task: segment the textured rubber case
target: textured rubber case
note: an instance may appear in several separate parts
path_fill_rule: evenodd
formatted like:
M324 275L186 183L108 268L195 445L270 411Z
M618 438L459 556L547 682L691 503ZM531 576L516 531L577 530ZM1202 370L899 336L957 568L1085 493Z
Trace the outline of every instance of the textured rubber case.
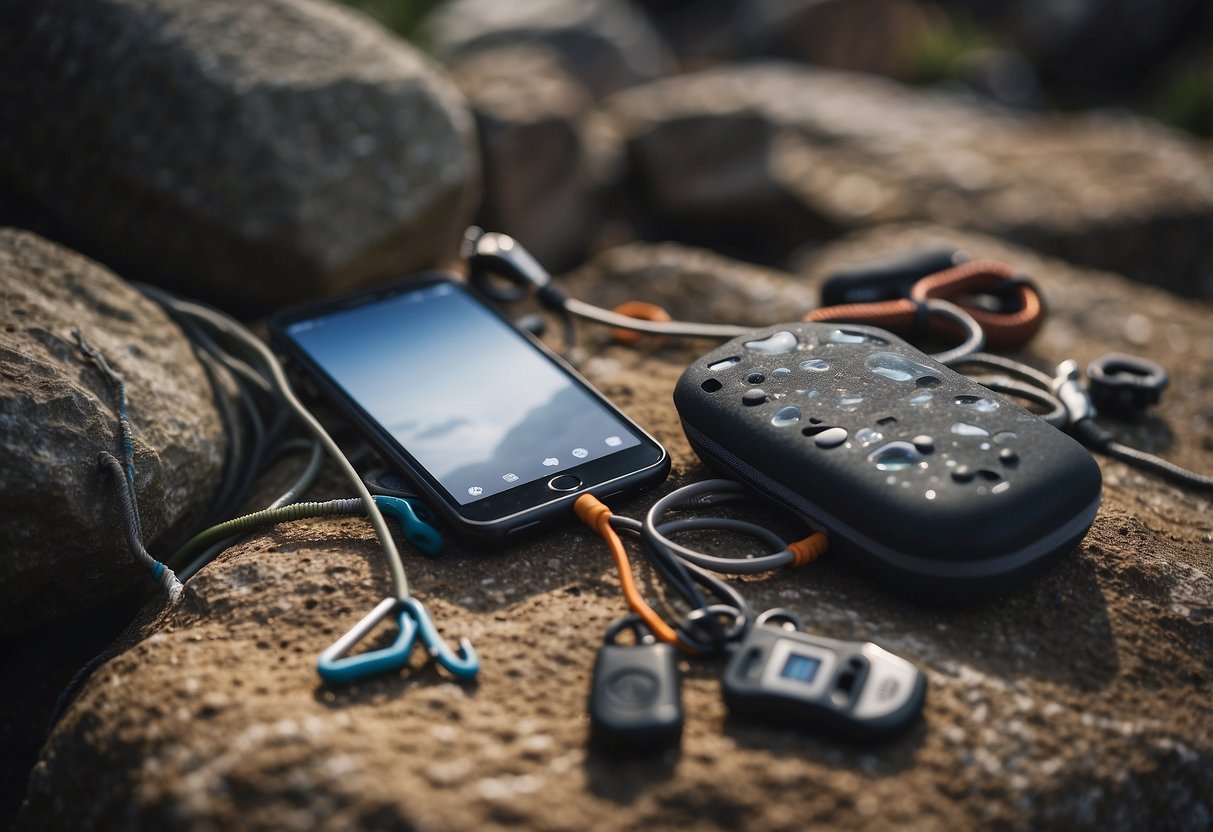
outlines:
M690 444L709 466L738 479L829 532L832 552L849 558L902 593L937 602L963 602L1015 587L1079 543L1093 521L1100 502L1101 477L1098 465L1080 444L1032 414L944 366L885 330L855 325L800 323L768 327L726 343L691 364L679 381L673 397Z

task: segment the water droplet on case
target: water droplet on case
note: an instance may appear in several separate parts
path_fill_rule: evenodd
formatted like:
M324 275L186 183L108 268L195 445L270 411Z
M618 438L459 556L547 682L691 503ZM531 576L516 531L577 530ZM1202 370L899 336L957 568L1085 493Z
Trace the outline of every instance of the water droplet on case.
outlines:
M792 332L784 330L775 333L767 338L745 342L745 347L753 351L770 355L775 355L789 353L797 349L798 343L796 337Z
M708 370L715 372L740 363L741 359L739 356L731 356L733 357L726 358L708 365Z
M863 396L855 394L844 394L839 398L839 403L844 406L853 406L859 404L863 401Z
M800 369L811 372L823 372L829 369L829 363L822 359L810 359L801 362L799 365Z
M785 367L781 367L776 369L771 372L771 376L774 378L779 378L788 376L791 374L791 370Z
M844 443L848 437L848 433L846 429L839 427L830 427L817 434L814 440L817 446L823 448L834 448Z
M985 413L992 412L999 408L999 403L989 398L973 395L957 395L954 400L957 405L963 408Z
M934 398L934 394L929 391L922 391L910 397L909 404L913 406L917 406L925 404L929 402Z
M772 425L778 427L782 427L793 424L800 420L801 416L800 410L794 406L785 406L775 413L771 420Z
M832 343L845 344L870 344L880 346L888 346L888 341L868 333L852 330L837 329L833 331L828 337L828 341Z
M993 435L993 441L998 444L1007 444L1018 438L1016 433L1009 431L1001 431Z
M883 436L880 432L870 428L862 428L855 433L855 438L861 445L866 447L882 440Z
M974 424L963 422L956 422L950 427L953 434L964 436L989 436L989 432L986 429Z
M921 364L896 353L878 352L868 356L865 360L866 366L874 373L898 382L905 382L914 381L919 384L923 378L935 378L931 369ZM939 383L937 378L934 383Z
M903 441L893 441L870 453L867 458L877 469L887 471L908 469L923 461L922 455L911 443Z

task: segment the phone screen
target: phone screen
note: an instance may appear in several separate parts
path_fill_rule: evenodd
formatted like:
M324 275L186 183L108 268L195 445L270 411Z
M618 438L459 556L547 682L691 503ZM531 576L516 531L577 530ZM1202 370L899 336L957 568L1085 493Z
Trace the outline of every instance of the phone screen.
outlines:
M439 282L408 289L347 308L335 308L285 324L284 331L320 369L391 436L462 506L624 451L642 443L634 428L520 333L453 282Z

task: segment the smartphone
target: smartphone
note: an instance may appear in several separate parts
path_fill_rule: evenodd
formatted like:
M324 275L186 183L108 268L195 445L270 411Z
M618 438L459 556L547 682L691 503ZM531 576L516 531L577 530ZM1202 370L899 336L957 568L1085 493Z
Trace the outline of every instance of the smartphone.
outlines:
M572 517L572 503L586 491L604 498L661 483L671 466L665 449L538 340L509 321L450 272L430 272L372 290L289 310L276 316L269 325L276 345L361 431L391 465L408 478L462 537L484 540L499 539Z

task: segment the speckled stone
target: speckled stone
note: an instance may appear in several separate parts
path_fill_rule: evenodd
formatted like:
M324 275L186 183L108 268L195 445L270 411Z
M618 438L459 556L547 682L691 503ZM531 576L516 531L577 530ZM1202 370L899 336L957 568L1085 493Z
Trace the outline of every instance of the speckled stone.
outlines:
M385 594L388 578L364 520L288 524L248 540L200 573L177 608L145 610L142 626L88 682L43 751L18 828L308 828L767 829L1207 828L1213 818L1213 518L1209 500L1104 459L1105 501L1087 539L1046 574L1010 596L962 609L925 608L891 595L827 554L812 566L742 580L755 607L786 606L803 613L811 630L828 636L872 639L920 664L931 683L923 722L894 742L866 748L728 718L718 687L719 663L684 663L687 722L680 754L659 761L622 763L587 753L586 701L591 664L605 625L625 611L609 556L597 538L576 525L495 552L454 545L437 561L405 553L414 587L448 638L468 635L484 657L479 682L462 686L416 658L408 671L339 690L320 684L314 656ZM1139 352L1171 368L1174 386L1150 420L1116 427L1129 440L1206 471L1213 470L1208 421L1213 408L1213 310L1107 274L1069 266L977 235L961 235L965 248L1020 264L1040 282L1054 313L1027 357L1046 366L1071 356L1085 360L1108 348ZM587 328L585 373L669 447L673 476L657 493L707 475L683 438L669 395L696 347L674 344L642 350L610 345L606 332ZM903 229L847 239L805 266L810 287L832 266L921 242L935 230ZM747 270L701 254L708 267L678 285L675 269L652 286L687 299L679 314L708 313L706 270ZM644 258L694 260L693 251L629 248L627 273L641 272ZM608 280L578 287L599 302L615 299ZM638 517L656 493L612 507ZM737 552L736 539L713 538L713 551ZM642 588L652 594L655 576L638 564ZM345 495L330 476L317 495Z
M479 185L473 121L456 88L429 59L359 14L315 0L222 0L188 4L170 0L17 0L7 4L0 34L0 188L16 221L37 217L48 233L126 275L174 287L232 306L265 308L436 264L455 254Z
M146 541L151 547L187 533L211 501L223 470L226 442L209 380L181 330L156 305L109 271L79 255L28 232L0 228L0 505L0 639L97 607L148 578L127 549L111 479L97 470L97 455L104 450L121 458L116 392L78 347L72 330L77 330L101 352L126 384L135 453L137 494Z
M605 104L620 124L635 176L662 234L776 263L801 244L888 222L922 220L982 231L1078 262L1104 268L1191 295L1213 296L1213 176L1200 145L1149 121L1108 113L1052 117L1028 116L962 97L914 89L869 76L776 63L712 69L671 78L621 93Z

